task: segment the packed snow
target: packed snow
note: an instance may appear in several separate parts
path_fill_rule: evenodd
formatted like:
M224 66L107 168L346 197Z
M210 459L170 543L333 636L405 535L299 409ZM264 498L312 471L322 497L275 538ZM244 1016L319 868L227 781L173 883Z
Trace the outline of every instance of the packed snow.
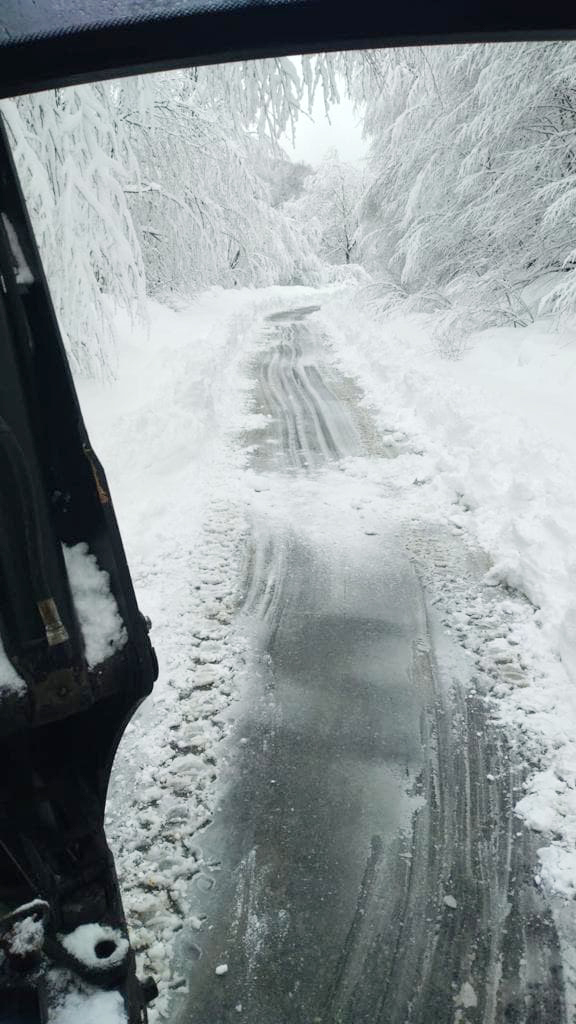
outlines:
M34 900L28 904L22 905L19 909L22 916L16 919L7 933L3 938L12 955L25 958L31 954L35 954L41 952L45 940L44 917L49 908L47 903L41 900Z
M50 1024L95 1024L126 1024L127 1020L123 999L117 991L104 991L85 987L82 991L71 990L62 994L50 1016Z
M95 556L91 554L85 541L70 547L63 544L63 552L74 604L83 636L86 660L90 668L95 667L123 647L126 641L126 634L115 599L111 592L108 572L100 569Z
M33 276L25 258L18 236L14 227L5 213L2 211L2 220L8 239L9 244L16 273L16 280L18 284L31 284L33 281Z

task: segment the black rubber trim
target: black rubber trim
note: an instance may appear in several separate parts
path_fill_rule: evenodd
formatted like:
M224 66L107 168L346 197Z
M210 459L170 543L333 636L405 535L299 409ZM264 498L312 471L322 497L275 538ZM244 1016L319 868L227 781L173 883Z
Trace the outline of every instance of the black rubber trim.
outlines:
M335 0L237 0L176 4L163 0L89 0L89 4L52 3L47 0L2 0L0 15L0 96L4 97L54 87L143 72L283 54L403 45L496 40L567 39L576 37L576 6L556 0L531 8L522 0L466 0L420 0L406 4L367 0L342 5Z

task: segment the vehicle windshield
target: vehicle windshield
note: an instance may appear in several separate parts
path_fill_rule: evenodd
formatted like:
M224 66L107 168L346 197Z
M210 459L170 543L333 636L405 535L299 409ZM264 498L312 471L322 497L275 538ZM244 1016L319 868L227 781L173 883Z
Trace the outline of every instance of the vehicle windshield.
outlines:
M127 730L116 759L107 807L107 827L139 969L160 985L149 1021L237 1024L568 1024L574 1012L576 853L576 480L576 43L521 42L417 47L256 60L73 86L0 103L91 442L105 468L139 605L150 618L161 676ZM87 546L66 555L78 616L87 606L120 644L123 625ZM123 1020L114 993L56 988L50 1023ZM0 643L0 689L18 684ZM85 649L101 635L84 628Z

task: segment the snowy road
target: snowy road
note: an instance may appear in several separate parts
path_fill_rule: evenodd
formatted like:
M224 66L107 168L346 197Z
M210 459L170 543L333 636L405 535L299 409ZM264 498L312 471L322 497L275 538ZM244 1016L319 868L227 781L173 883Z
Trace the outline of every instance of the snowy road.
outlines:
M566 1018L558 943L551 918L534 881L534 843L511 810L524 776L510 755L503 732L491 724L484 701L469 690L469 667L431 610L401 533L383 517L377 530L343 514L344 503L334 500L338 487L351 488L347 472L353 460L394 458L394 445L382 439L360 402L357 387L333 368L310 309L270 316L252 364L254 428L245 437L255 492L266 497L255 509L242 624L252 649L242 701L229 739L219 810L202 840L203 860L212 867L195 879L195 905L210 925L188 939L190 993L179 1024L387 1024L562 1023ZM362 482L354 481L358 500L362 501Z

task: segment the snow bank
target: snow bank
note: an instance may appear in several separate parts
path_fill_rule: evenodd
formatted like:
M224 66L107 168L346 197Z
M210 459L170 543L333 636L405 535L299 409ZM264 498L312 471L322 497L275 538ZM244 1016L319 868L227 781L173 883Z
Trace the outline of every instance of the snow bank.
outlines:
M468 338L465 349L453 338L450 350L455 358L446 358L445 339L435 333L434 319L422 316L398 317L377 325L365 316L347 292L324 307L321 314L337 342L340 358L347 371L359 377L367 396L378 411L382 430L402 430L424 456L418 475L428 516L471 532L492 560L486 581L524 594L532 604L532 629L525 631L523 656L528 663L532 655L540 668L529 684L524 680L499 692L500 718L531 738L532 756L539 764L517 809L532 827L554 842L541 850L543 880L559 892L576 896L576 514L576 403L572 400L576 379L576 333L556 331L544 321L522 329L504 328L481 332Z

